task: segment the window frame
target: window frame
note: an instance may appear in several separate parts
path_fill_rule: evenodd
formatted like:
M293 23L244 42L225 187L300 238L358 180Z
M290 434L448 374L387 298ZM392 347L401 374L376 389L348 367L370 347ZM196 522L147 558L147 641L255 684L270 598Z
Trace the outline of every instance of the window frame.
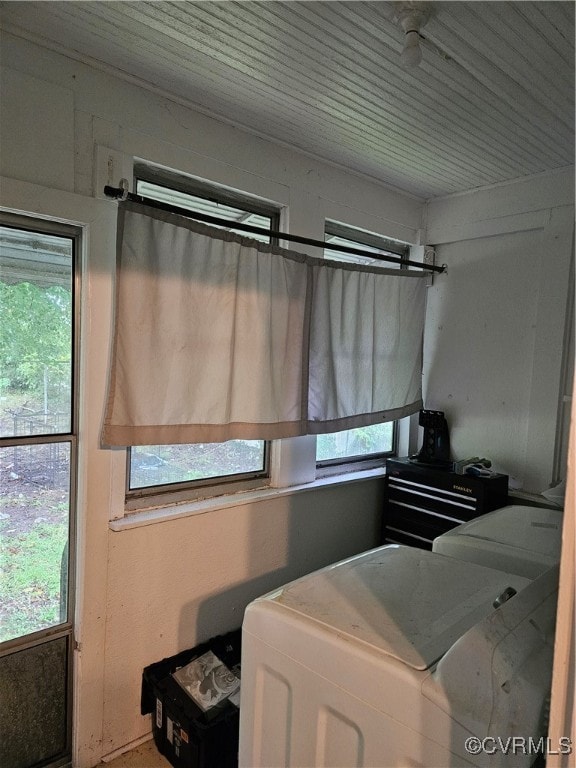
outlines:
M385 251L406 261L410 259L410 245L406 243L341 223L326 218L324 230L324 237L325 243L327 235L346 239L356 244L362 248L364 246L377 248ZM390 264L383 261L382 268L391 268ZM407 269L408 265L400 264L399 269Z
M259 470L171 483L134 488L130 488L131 474L131 448L126 449L125 498L125 512L138 511L148 507L192 501L244 491L259 489L270 485L272 469L272 442L264 440L263 445L263 468ZM134 165L133 184L138 195L138 182L151 183L169 190L191 195L211 202L244 210L248 213L266 217L270 220L269 231L280 231L281 208L247 193L238 192L217 184L142 162L136 161ZM269 243L278 246L278 237L269 237ZM234 222L231 221L230 231L234 230Z
M55 624L0 643L0 655L27 648L45 640L67 635L74 641L74 610L76 594L76 548L78 504L78 478L79 466L78 455L80 363L80 330L82 239L82 227L56 220L2 211L0 215L0 227L70 239L72 245L71 286L71 336L70 351L71 355L70 378L70 421L68 430L60 432L17 436L0 436L0 448L65 444L69 444L68 537L68 553L66 595L66 619ZM72 654L70 654L69 667L70 681L72 666Z
M392 441L392 447L390 451L383 451L366 454L349 455L338 458L327 459L316 461L316 466L318 470L340 469L343 471L353 471L353 470L374 468L382 465L383 460L387 458L396 456L398 452L398 421L391 422L393 426Z
M126 452L125 510L129 511L138 510L145 506L165 505L169 496L168 504L198 500L213 496L217 496L239 491L252 490L265 487L269 484L270 476L270 441L262 441L264 445L263 469L258 471L239 473L159 485L148 486L130 489L131 453L130 447Z
M248 212L270 218L270 231L280 231L281 208L250 194L230 189L222 185L142 162L134 162L134 188L137 194L138 185L139 181L152 183L164 187L169 190L200 197L214 203L244 209ZM278 239L274 237L269 239L272 245L278 245Z

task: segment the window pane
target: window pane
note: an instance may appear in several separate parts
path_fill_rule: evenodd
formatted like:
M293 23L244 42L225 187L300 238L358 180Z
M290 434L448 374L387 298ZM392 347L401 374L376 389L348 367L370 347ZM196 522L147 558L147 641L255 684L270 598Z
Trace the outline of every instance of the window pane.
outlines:
M70 443L51 443L51 444L4 447L0 448L0 642L31 633L66 621L70 492Z
M326 246L324 249L324 257L334 260L365 265L380 267L384 269L396 268L400 268L400 264L389 262L376 258L377 254L383 256L390 255L399 258L398 254L390 252L383 248L379 248L366 244L327 233L325 235ZM331 244L343 246L362 250L370 253L374 253L376 257L364 256L342 252L330 248Z
M323 435L319 435L317 439L316 458L318 462L347 458L352 458L393 451L393 422L381 424Z
M230 476L248 473L256 473L265 471L265 459L264 442L260 441L235 440L221 443L135 447L131 449L130 490L139 488Z
M0 385L0 436L17 436L63 433L71 431L72 276L73 262L73 239L6 227L0 227Z
M232 223L237 222L260 228L271 229L271 217L266 216L229 205L168 188L149 181L137 180L137 194L174 206L189 209L193 211L228 220ZM225 228L251 238L265 242L270 242L270 236L261 234L248 233L237 230L232 226L228 228L221 225L209 224L218 228Z

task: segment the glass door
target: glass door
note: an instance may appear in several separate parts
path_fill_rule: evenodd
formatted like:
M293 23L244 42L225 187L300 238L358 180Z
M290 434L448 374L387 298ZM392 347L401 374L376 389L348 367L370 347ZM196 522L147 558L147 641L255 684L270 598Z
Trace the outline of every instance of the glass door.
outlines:
M6 768L26 768L69 765L71 760L71 708L73 641L73 571L75 532L76 427L75 407L76 371L76 322L75 299L77 279L76 260L79 236L73 228L18 217L0 219L0 734L0 765Z

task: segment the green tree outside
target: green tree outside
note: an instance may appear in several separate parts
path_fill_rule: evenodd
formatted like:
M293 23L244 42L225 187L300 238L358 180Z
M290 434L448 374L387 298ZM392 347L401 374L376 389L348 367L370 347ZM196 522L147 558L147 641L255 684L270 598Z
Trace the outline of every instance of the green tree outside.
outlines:
M30 282L11 284L0 281L0 311L2 318L0 325L0 385L3 391L10 390L37 396L41 395L49 377L52 389L67 389L70 380L72 311L71 290L61 285L40 286Z

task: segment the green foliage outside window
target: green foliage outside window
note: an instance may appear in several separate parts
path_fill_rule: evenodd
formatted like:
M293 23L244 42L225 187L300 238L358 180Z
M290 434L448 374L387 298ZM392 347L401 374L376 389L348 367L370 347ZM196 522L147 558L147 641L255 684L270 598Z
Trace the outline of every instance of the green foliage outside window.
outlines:
M61 384L70 380L72 303L70 289L56 285L44 287L28 282L9 284L0 281L0 306L2 310L2 322L0 326L0 375L3 388L40 394L47 372Z

